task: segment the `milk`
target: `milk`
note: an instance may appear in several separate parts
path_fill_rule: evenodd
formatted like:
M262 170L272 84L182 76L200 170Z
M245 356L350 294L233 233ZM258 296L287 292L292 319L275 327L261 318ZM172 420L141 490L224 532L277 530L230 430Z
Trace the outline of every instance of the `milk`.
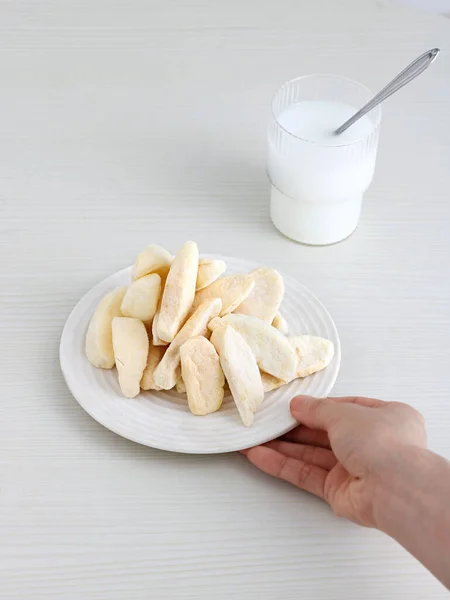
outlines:
M313 101L304 101L288 106L277 118L278 122L283 128L296 136L310 142L328 146L338 146L347 144L366 137L371 133L373 126L369 116L365 115L349 128L338 136L334 134L335 130L357 112L356 108L344 102L315 100Z
M377 131L371 117L366 115L338 137L333 132L358 110L355 106L335 100L305 100L289 105L276 116L269 130L268 173L272 184L271 203L271 214L273 222L280 231L289 237L310 244L328 244L342 240L353 232L358 223L363 195L369 186L373 177L376 157Z

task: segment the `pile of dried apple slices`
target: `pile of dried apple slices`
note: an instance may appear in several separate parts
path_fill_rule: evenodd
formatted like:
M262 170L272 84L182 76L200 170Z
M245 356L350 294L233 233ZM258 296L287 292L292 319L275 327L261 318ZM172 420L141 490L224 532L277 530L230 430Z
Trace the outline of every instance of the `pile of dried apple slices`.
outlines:
M332 341L311 335L289 336L288 325L280 312L284 291L283 279L278 272L270 268L259 268L247 274L227 275L225 261L200 259L197 244L188 240L174 256L157 244L150 245L138 256L132 271L132 281L128 287L120 287L107 294L99 303L91 319L86 336L86 356L93 366L104 369L117 368L120 387L125 397L134 398L143 390L176 390L187 395L187 403L193 415L207 415L220 409L228 385L244 426L252 426L259 405L263 402L265 394L298 378L306 377L327 367L335 355Z

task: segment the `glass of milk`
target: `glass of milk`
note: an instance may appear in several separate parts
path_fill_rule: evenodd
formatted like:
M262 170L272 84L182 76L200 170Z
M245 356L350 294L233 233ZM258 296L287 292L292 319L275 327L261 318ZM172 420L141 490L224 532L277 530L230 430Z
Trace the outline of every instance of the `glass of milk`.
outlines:
M324 245L339 242L352 234L358 224L363 196L372 181L375 165L381 116L381 110L379 106L338 136L333 133L374 95L367 88L358 82L338 76L328 75L313 75L299 78L286 83L277 91L272 103L272 114L268 137L268 175L271 182L271 217L274 224L283 234L299 242L314 245Z

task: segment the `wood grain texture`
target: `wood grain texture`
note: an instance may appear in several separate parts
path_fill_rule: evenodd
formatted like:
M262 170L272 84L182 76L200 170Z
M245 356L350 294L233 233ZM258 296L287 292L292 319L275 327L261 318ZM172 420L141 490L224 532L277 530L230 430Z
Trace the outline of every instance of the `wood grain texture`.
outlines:
M330 309L341 335L344 359L336 393L357 393L410 402L426 414L431 447L450 457L449 351L450 287L448 276L450 205L448 200L450 152L450 24L443 19L392 7L386 1L334 0L243 0L65 0L0 0L0 115L0 309L0 599L42 600L253 599L446 599L444 589L411 557L387 537L336 519L323 504L253 470L241 456L194 457L171 455L135 445L105 430L80 409L64 385L58 363L58 340L71 306L98 280L131 263L139 250L152 241L175 250L187 239L196 239L202 251L240 256L280 268L311 287ZM348 241L330 248L307 248L281 238L270 223L264 161L268 105L273 92L284 81L304 73L329 71L360 79L375 90L420 52L438 45L444 52L430 71L386 103L376 179L366 198L361 226Z

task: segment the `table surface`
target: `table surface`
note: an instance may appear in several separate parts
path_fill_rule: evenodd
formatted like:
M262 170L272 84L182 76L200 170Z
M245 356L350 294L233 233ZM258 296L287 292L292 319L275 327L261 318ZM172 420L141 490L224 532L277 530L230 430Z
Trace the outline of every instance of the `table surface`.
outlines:
M386 1L336 0L226 0L70 0L0 1L0 115L0 253L1 283L0 408L0 599L90 600L191 599L434 599L447 597L445 590L412 558L388 537L335 518L322 502L253 470L240 455L182 456L141 447L114 435L87 416L68 392L59 369L58 344L64 321L76 301L99 280L130 263L145 244L156 241L175 251L185 239L195 239L203 252L235 255L278 267L312 288L330 309L340 332L344 356L336 393L367 395L410 402L427 416L430 448L450 457L449 351L450 307L449 258L450 188L450 23L441 18L390 6ZM442 56L424 76L386 103L376 178L365 200L361 225L350 239L334 247L310 248L290 242L277 233L270 223L264 161L269 100L283 81L305 73L326 71L346 74L376 89L419 53L435 45L443 49Z

